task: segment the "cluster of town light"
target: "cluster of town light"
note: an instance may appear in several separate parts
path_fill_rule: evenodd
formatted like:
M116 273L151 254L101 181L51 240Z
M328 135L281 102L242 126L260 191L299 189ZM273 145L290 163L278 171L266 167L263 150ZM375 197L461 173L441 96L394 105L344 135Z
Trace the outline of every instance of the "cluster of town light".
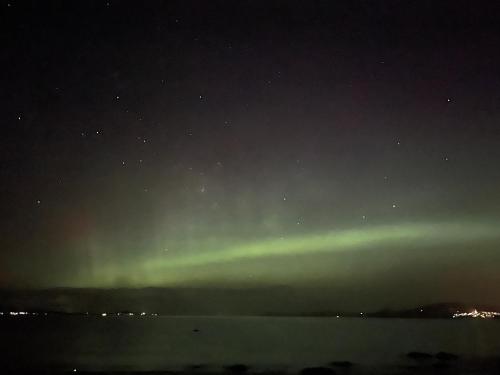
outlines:
M479 311L476 309L472 310L474 311L460 313L458 312L453 314L453 318L491 318L500 317L500 313L499 312L487 311Z
M36 312L32 312L18 311L10 311L8 312L0 312L0 316L6 315L15 316L27 316L31 315L36 316L40 314ZM43 315L47 315L47 313L43 313Z
M158 316L158 314L156 313L147 314L146 312L143 312L135 314L131 312L125 313L108 313L104 312L100 314L102 317L111 316L132 316L136 315L139 316L144 316L148 315L153 316ZM87 314L88 316L88 313Z
M35 316L42 315L47 316L48 314L47 312L41 313L36 312L16 311L10 311L8 312L0 312L0 316L6 315L15 316ZM104 312L100 314L103 318L109 315L116 316L133 316L135 315L140 316L144 316L148 315L153 316L158 316L158 314L156 313L147 314L146 312L143 312L135 314L131 312L125 313L108 313ZM87 313L86 311L85 315L89 315L88 311Z

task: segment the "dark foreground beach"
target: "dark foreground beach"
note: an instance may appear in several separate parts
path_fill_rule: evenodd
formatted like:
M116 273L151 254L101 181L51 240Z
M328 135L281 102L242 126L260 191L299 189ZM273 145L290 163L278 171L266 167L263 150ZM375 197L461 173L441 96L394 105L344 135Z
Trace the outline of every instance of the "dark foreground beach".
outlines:
M420 352L409 352L402 358L398 358L394 364L375 366L369 366L341 360L317 366L305 367L298 371L291 370L285 367L264 369L256 368L243 364L236 364L224 366L209 366L201 364L187 366L183 369L172 369L149 371L120 370L114 371L91 371L74 368L58 368L28 369L26 365L15 368L4 369L1 373L10 374L42 375L55 374L119 375L236 375L356 375L383 374L387 375L396 374L439 374L496 375L500 374L500 357L490 358L463 359L453 353L441 352L435 354Z
M275 370L269 370L249 371L238 373L229 372L222 369L219 371L193 371L191 370L181 371L83 371L47 369L41 370L25 370L5 369L0 372L3 374L44 375L55 374L76 374L99 375L202 375L221 375L234 374L257 375L340 375L344 374L355 375L394 375L398 374L407 375L411 374L434 375L442 374L465 375L496 375L500 374L499 359L490 361L478 363L476 362L465 365L451 366L432 365L428 366L409 365L405 366L386 366L378 368L358 366L351 369L339 369L328 367L315 367L305 368L299 372L291 372Z

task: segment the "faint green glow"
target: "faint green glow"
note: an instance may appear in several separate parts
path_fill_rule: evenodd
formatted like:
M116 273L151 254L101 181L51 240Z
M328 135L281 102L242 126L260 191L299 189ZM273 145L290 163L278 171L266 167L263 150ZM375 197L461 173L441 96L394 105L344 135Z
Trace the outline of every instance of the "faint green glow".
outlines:
M347 251L380 250L391 247L411 248L412 250L434 246L447 246L451 244L472 243L500 237L497 225L480 223L446 222L444 223L414 223L332 231L320 234L297 236L289 236L285 238L263 240L226 246L220 248L204 246L200 243L199 249L194 252L145 256L125 265L108 264L95 271L95 282L100 286L113 283L117 278L128 278L133 285L160 285L196 279L201 268L217 266L220 271L234 263L243 263L250 260L257 260L280 256L285 260L290 256L332 253Z
M421 245L430 244L475 240L488 237L500 237L497 233L497 227L485 226L470 226L466 228L457 224L410 224L408 225L374 227L366 229L357 229L327 232L323 234L267 240L227 248L220 250L207 250L199 254L172 257L159 262L155 259L146 261L143 266L148 269L153 269L158 267L163 269L206 265L213 263L228 262L247 259L274 256L283 256L310 253L345 251L355 249L374 248L396 244L402 244L421 240Z

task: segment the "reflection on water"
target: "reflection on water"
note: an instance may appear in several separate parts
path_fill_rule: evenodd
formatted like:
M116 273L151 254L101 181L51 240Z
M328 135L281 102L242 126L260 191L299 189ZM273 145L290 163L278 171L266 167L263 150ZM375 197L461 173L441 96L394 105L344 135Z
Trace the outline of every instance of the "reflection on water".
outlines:
M340 318L198 317L162 317L135 319L124 317L107 318L76 316L62 317L38 317L26 319L0 318L0 329L2 336L0 343L2 368L36 367L75 368L93 370L155 370L183 368L191 365L220 366L237 363L248 364L258 368L273 368L283 367L294 369L337 361L348 361L359 364L378 365L407 360L404 354L413 351L430 353L445 352L455 353L463 357L488 357L500 354L500 321L468 320L367 319Z

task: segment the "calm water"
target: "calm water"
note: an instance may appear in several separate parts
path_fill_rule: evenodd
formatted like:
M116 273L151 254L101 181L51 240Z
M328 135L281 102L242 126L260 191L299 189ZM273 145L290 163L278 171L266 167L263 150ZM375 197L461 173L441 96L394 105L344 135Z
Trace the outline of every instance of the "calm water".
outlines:
M500 321L468 320L428 320L328 318L209 317L159 317L153 318L105 317L44 317L0 318L1 364L3 368L28 366L38 368L50 366L94 370L128 369L139 370L151 370L172 369L194 364L206 364L215 366L242 363L264 368L283 367L294 369L309 365L319 365L335 360L349 360L357 363L371 365L390 363L404 360L404 353L415 350L429 352L448 351L468 357L500 355ZM198 333L192 332L195 328L200 329Z

